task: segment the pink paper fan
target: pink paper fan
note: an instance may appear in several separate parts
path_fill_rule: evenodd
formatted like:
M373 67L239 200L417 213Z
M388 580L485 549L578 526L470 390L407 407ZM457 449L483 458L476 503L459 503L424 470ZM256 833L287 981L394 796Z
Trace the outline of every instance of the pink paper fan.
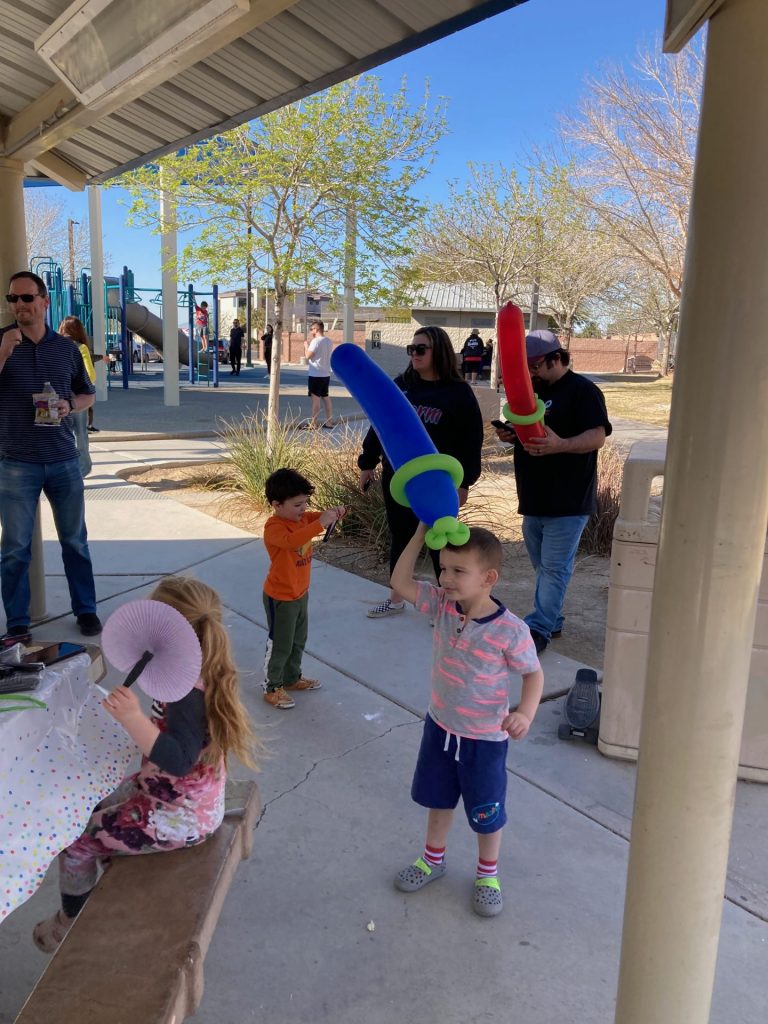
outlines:
M165 603L151 600L136 600L123 605L111 615L105 624L102 635L102 648L108 659L116 668L130 673L123 685L130 686L135 680L151 698L166 702L177 701L188 694L200 676L202 655L199 641L191 625L180 612Z

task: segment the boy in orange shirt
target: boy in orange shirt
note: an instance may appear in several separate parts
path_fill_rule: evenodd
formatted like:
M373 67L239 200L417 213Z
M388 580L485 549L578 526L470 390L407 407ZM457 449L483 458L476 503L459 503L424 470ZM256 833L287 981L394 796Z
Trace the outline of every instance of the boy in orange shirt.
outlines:
M306 510L314 488L309 481L293 469L280 469L270 475L265 484L266 498L275 512L265 524L263 538L271 564L264 586L263 597L269 631L265 662L264 700L277 709L292 709L296 704L288 691L320 689L320 682L302 676L301 663L308 630L308 602L313 538L321 534L345 514L344 505L320 512Z

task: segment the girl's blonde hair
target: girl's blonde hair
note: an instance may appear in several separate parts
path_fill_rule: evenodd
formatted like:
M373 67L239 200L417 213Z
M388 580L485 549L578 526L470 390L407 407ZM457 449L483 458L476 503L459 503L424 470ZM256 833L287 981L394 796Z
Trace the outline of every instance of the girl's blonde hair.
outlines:
M255 768L257 758L263 754L263 745L254 732L247 712L240 699L238 671L235 665L228 632L222 621L222 608L219 596L211 587L191 577L169 576L161 580L150 595L150 599L165 603L179 611L192 626L200 642L202 653L201 678L205 686L204 695L210 742L205 751L204 761L215 764L233 752L247 767Z

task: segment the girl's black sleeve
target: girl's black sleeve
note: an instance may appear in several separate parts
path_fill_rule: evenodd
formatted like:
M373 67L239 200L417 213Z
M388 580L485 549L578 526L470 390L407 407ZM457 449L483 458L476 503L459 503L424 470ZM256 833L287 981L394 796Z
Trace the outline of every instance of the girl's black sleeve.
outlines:
M164 772L177 777L187 774L198 760L207 740L207 724L204 693L198 689L192 689L190 693L180 700L166 705L166 720L167 730L159 735L148 756L149 760Z
M481 476L481 455L483 440L483 424L482 415L476 398L469 385L464 384L461 389L465 391L464 399L457 410L455 424L457 430L455 456L461 463L464 469L464 478L461 487L470 488Z
M380 440L373 427L370 427L363 441L362 448L362 452L357 459L358 467L362 470L371 470L376 468L382 456L383 450Z

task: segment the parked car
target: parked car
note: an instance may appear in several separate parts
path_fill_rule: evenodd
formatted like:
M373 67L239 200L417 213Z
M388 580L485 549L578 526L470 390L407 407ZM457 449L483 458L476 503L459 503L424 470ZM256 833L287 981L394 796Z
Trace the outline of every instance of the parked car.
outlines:
M163 362L162 354L153 346L149 343L140 343L134 341L132 358L134 363L139 363L143 360L145 363L154 362Z

